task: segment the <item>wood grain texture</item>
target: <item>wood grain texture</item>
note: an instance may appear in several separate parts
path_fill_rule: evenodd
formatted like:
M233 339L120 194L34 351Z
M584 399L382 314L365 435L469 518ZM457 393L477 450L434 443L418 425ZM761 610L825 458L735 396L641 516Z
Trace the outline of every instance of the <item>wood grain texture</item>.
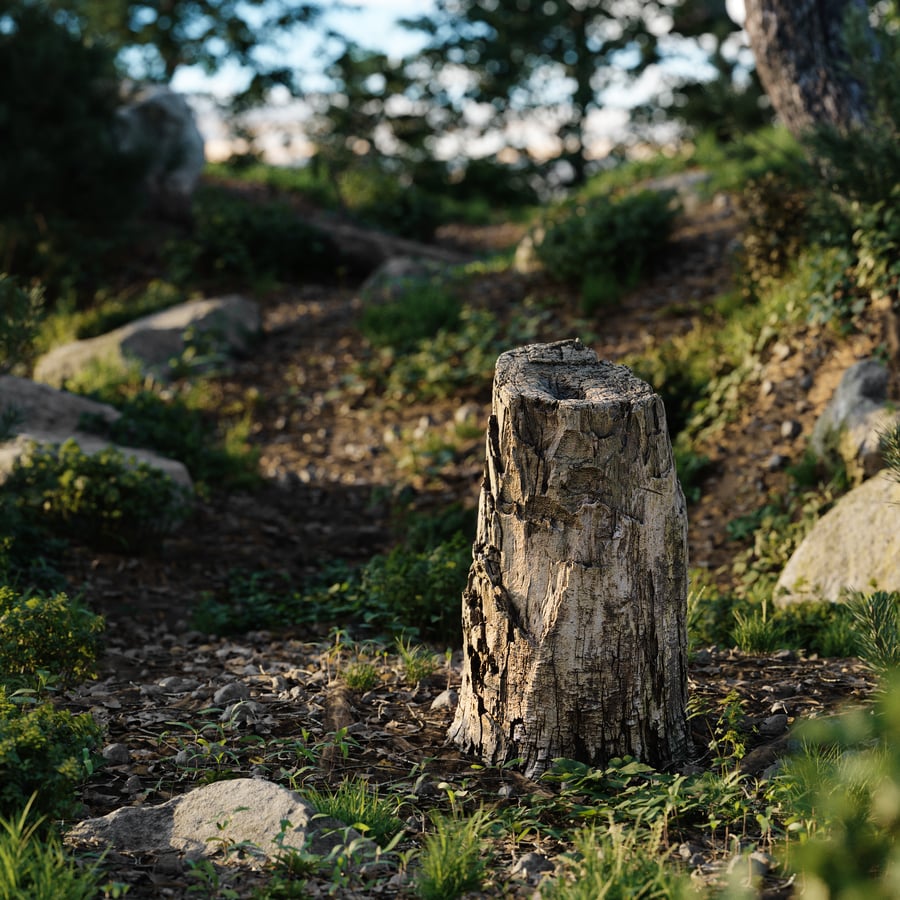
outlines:
M473 562L463 599L464 665L459 704L449 735L456 744L493 765L521 757L525 773L535 777L557 756L598 764L627 753L659 767L681 758L687 750L686 675L687 531L685 501L676 475L661 399L625 368L604 362L576 340L525 347L502 355L497 364Z

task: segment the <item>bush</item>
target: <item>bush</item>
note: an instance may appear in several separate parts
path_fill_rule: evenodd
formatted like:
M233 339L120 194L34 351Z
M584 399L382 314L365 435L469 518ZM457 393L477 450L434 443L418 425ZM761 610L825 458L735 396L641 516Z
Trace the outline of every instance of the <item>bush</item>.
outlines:
M35 677L43 669L64 683L92 676L99 645L99 635L104 626L103 619L63 593L47 596L39 594L22 596L7 585L0 588L0 679L6 682Z
M57 448L33 444L17 463L5 484L5 489L15 496L17 508L26 520L59 535L78 539L98 548L136 551L156 546L166 532L187 513L186 491L174 483L167 475L145 463L131 465L119 450L111 447L93 455L86 455L74 440L70 439Z
M460 305L458 299L447 287L435 282L422 281L403 286L397 297L386 302L367 305L363 312L360 327L367 339L376 347L389 347L397 354L412 351L418 342L434 337L441 329L457 330L460 319Z
M313 277L334 278L340 264L339 253L328 235L302 221L298 213L285 203L256 203L219 189L206 188L197 192L194 203L194 227L191 235L169 242L164 255L170 266L170 279L181 285L201 283L205 280L215 283L239 281L250 284L259 280L308 280Z
M43 305L43 293L39 288L23 289L15 279L0 273L0 309L2 313L0 320L0 374L6 373L29 358L32 345L38 326L38 321Z
M7 816L20 812L34 795L33 809L52 818L60 818L72 813L74 805L73 789L91 772L91 755L103 739L100 729L88 714L73 715L48 703L33 706L17 703L0 686L0 815Z
M677 214L674 192L646 191L616 197L596 197L575 206L565 206L546 224L544 237L536 247L537 256L552 277L588 289L585 299L588 312L616 299L623 290L633 287L645 272L649 263L667 241Z

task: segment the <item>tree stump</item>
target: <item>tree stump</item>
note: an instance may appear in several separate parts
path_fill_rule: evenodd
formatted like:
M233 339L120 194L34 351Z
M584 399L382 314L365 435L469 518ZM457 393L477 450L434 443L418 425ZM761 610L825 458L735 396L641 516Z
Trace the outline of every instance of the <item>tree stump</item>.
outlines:
M577 340L529 346L503 354L497 363L473 561L463 599L464 664L459 703L449 736L458 746L493 765L519 758L525 774L535 778L558 756L601 766L614 757L628 754L659 768L683 758L688 748L686 654L687 535L685 500L677 478L661 399L626 368L601 361Z

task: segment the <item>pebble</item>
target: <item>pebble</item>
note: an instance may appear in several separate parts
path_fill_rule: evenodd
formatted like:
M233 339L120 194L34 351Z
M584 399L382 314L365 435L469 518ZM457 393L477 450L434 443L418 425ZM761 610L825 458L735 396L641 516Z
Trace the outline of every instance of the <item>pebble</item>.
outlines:
M431 704L431 709L436 710L446 708L455 708L458 702L458 695L456 691L452 689L447 689L436 696Z
M779 453L773 453L765 462L765 468L770 471L775 471L781 469L789 462L789 458Z
M554 865L547 857L542 854L534 852L529 852L521 856L509 869L509 878L524 880L532 884L537 884L541 879L542 874L554 870Z
M213 696L213 701L215 705L223 705L238 700L243 700L249 698L250 694L250 690L248 685L240 681L236 681L225 685L217 690Z
M760 386L759 392L761 397L766 397L770 395L774 392L775 388L774 383L770 380L764 380Z
M265 708L262 704L255 701L247 700L241 700L227 707L220 716L220 721L234 724L251 723L256 721L265 713Z
M782 713L768 716L759 727L760 734L770 737L774 737L780 735L787 729L788 723L788 716Z
M124 786L126 791L130 794L136 794L142 792L142 783L140 777L136 775L131 775L126 781Z
M798 436L802 430L800 423L795 420L787 420L782 422L780 430L781 436L785 439L792 440Z
M128 764L131 760L131 753L128 747L122 743L113 743L103 748L101 754L104 759L111 764L116 765L121 765Z

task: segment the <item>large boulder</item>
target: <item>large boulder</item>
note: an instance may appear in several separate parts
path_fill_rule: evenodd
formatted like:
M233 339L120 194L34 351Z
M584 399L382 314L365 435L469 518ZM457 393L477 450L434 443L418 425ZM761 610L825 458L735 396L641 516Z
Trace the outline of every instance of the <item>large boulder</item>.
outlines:
M12 433L6 441L0 442L0 484L32 443L58 445L71 438L77 442L85 454L92 455L113 445L108 441L81 429L82 416L95 416L110 423L119 418L121 414L110 406L11 375L0 376L0 413L9 414L13 417L10 427ZM125 458L145 463L165 473L177 484L192 490L192 479L184 464L143 448L119 447Z
M189 221L193 195L205 164L204 141L196 123L193 111L183 96L164 86L151 86L135 92L117 112L117 129L118 145L123 152L140 155L146 160L145 191L147 200L152 210L168 218Z
M35 380L59 387L90 364L103 363L121 367L136 362L144 373L162 379L169 377L172 362L181 358L191 342L209 355L247 353L251 342L261 331L261 319L258 304L240 295L191 301L136 320L100 336L56 347L37 361L34 371Z
M788 561L776 585L774 599L780 605L803 600L819 600L838 601L846 590L900 590L900 482L886 472L881 472L846 495L819 520Z
M240 845L251 861L275 856L283 849L294 848L325 856L333 850L360 838L359 834L336 820L318 815L315 809L295 792L262 779L242 778L211 783L156 806L130 806L121 808L102 817L81 821L66 834L67 843L77 846L97 846L137 854L165 854L176 851L190 861L212 856L223 847Z
M887 403L888 372L884 365L873 359L867 359L854 364L844 374L829 403L815 424L810 440L810 447L819 459L825 459L836 454L844 463L852 480L858 483L884 467L880 447L881 435L893 424L900 420L900 415L890 410Z

